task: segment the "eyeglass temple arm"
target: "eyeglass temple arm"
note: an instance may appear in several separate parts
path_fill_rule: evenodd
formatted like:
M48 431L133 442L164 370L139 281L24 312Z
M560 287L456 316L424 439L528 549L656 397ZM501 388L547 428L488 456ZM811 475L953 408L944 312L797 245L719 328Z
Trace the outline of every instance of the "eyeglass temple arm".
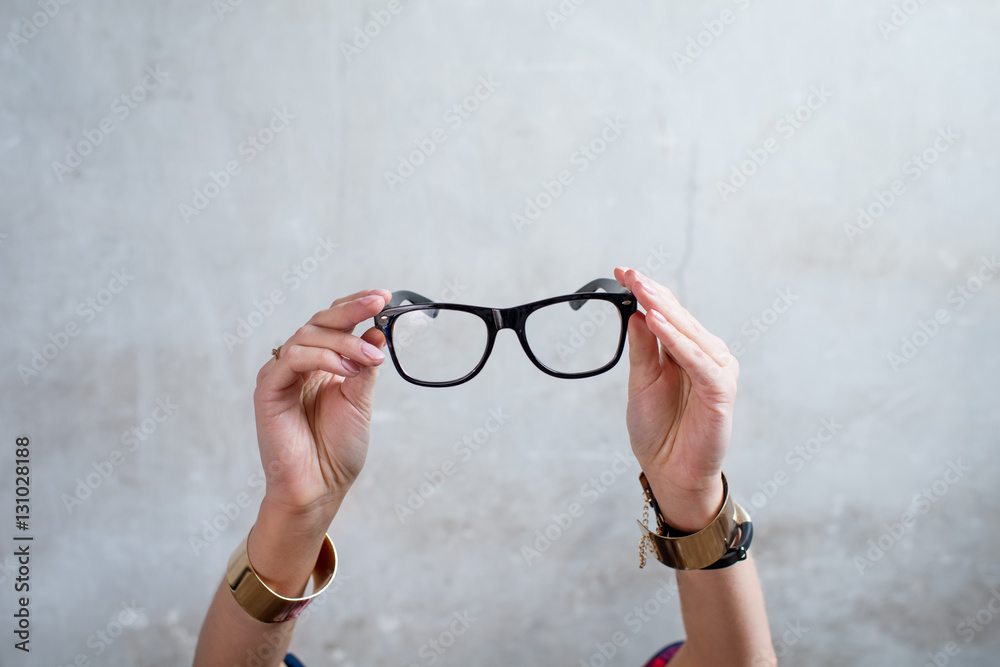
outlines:
M598 278L588 283L576 291L576 293L588 293L597 291L598 289L602 289L606 292L613 293L623 293L628 291L625 287L621 286L616 280L607 278ZM583 299L568 302L573 310L578 310L586 304L587 299Z
M415 305L431 304L435 302L417 293L405 290L401 290L392 292L392 296L390 301L385 308L390 308L399 306L408 301ZM432 318L436 318L439 312L437 309L430 309L425 312Z

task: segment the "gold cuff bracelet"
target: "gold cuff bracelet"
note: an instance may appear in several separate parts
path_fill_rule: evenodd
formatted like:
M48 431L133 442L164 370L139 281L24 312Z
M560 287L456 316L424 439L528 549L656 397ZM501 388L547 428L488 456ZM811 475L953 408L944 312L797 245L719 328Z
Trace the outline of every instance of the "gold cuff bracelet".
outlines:
M250 563L247 547L249 532L230 557L227 568L227 581L236 601L249 615L257 620L268 623L278 623L296 618L314 598L324 591L333 580L337 567L336 551L329 534L325 536L313 574L314 592L309 596L298 598L288 598L274 592L262 581Z

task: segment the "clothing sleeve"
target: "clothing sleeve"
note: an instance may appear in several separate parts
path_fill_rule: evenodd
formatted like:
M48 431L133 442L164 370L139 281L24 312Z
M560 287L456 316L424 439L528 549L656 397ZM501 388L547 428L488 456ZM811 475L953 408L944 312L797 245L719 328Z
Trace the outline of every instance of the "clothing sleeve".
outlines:
M649 660L644 667L663 667L667 664L682 646L683 642L677 642L666 647Z
M649 660L644 667L663 667L667 664L680 648L683 642L677 642L666 647ZM285 657L284 664L288 667L305 667L303 663L296 657L289 652Z

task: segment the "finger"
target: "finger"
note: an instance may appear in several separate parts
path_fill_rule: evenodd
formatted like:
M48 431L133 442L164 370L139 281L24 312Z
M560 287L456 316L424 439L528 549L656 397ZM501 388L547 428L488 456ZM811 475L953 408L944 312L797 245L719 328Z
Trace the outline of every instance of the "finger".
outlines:
M280 358L272 364L270 368L259 377L258 388L267 391L281 391L294 385L305 376L314 371L323 371L343 377L352 377L361 373L361 367L330 348L299 345L294 345L282 350Z
M367 290L363 290L350 295L338 298L331 304L331 308L345 302L357 300L365 296L383 294L386 298L386 304L391 298L391 293L389 290L381 289L369 289Z
M626 287L625 278L625 274L629 269L626 267L616 267L614 270L614 276L618 283L624 287Z
M377 346L349 333L312 324L306 324L297 331L282 348L282 356L285 350L297 345L326 348L330 349L342 356L364 366L379 365L384 361L385 355Z
M374 294L364 294L354 299L341 301L326 309L315 314L307 323L350 333L360 323L366 319L372 318L385 307L391 298L391 293L376 290Z
M380 329L376 327L372 327L361 336L361 339L370 344L373 345L381 350L385 346L386 342L385 336Z
M341 390L345 398L360 412L370 418L373 410L373 396L374 386L378 376L378 365L369 365L361 368L361 372L357 375L346 379L341 386ZM366 344L381 347L385 341L383 334L377 327L372 327L360 337Z
M662 371L659 352L660 346L657 338L648 328L644 314L637 312L631 316L628 325L629 355L630 369L628 387L628 393L629 397L636 395L655 381Z
M696 343L682 333L657 310L649 310L646 314L646 321L650 330L664 346L671 357L686 372L696 387L715 392L725 389L723 378L727 376L723 369Z
M636 296L640 304L647 310L655 310L664 316L677 330L696 344L720 366L725 366L732 360L732 356L724 342L706 330L679 302L670 290L633 270L628 270L623 277L627 286Z

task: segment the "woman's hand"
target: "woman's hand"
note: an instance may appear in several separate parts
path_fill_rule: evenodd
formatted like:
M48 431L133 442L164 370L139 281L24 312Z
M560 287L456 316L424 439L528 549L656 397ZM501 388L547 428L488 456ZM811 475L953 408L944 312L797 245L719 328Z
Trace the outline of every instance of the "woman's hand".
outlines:
M290 598L302 597L316 565L326 532L346 493L361 471L368 449L373 389L378 367L385 358L379 348L385 343L381 332L373 326L358 338L352 334L359 323L376 315L392 297L387 290L367 290L335 301L329 308L318 313L279 348L279 359L270 359L258 372L254 401L259 450L266 477L266 492L245 548L256 575L274 592ZM194 665L244 664L250 656L269 665L282 658L290 642L296 621L272 625L251 618L236 601L225 578L220 583L200 633ZM267 648L272 661L264 660L261 647Z
M723 500L721 470L730 439L738 369L737 361L722 340L705 330L680 304L669 290L631 269L619 268L614 271L618 282L633 292L645 311L634 314L629 323L629 346L630 370L626 421L633 451L645 473L662 512L669 525L684 532L694 532L708 525L721 508Z
M319 312L280 347L279 359L270 359L258 373L254 399L259 450L267 482L264 504L285 513L314 516L328 527L347 491L360 473L368 451L370 421L373 407L372 394L378 367L385 358L381 350L385 336L374 326L359 337L352 335L357 325L375 316L392 298L387 290L367 290L337 300L327 309Z
M379 365L384 361L384 335L373 326L359 337L352 334L357 325L373 317L392 299L388 290L366 290L334 301L331 307L316 314L279 348L279 358L269 360L258 373L254 401L259 451L266 478L266 492L247 545L250 561L261 578L275 591L291 597L301 594L315 563L324 536L346 494L362 469L368 451L373 390Z

